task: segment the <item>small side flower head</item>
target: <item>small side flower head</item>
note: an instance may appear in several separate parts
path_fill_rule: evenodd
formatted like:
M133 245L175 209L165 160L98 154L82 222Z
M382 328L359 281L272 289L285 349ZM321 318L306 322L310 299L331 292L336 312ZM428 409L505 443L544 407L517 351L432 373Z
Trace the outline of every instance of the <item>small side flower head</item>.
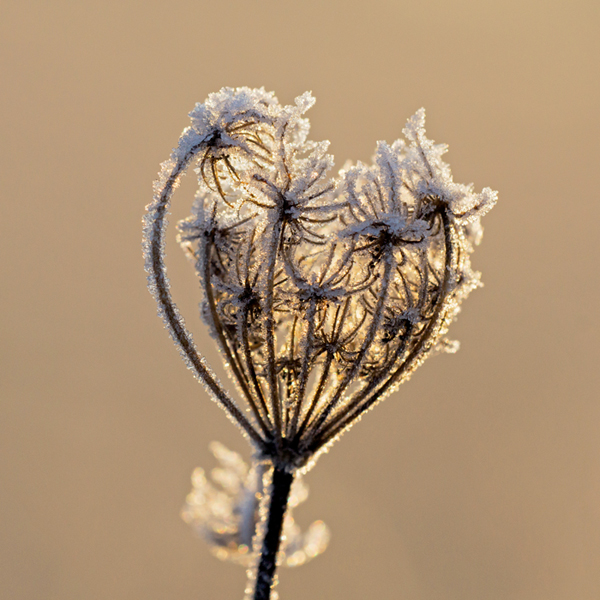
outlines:
M195 469L192 478L193 489L188 495L181 513L183 520L194 528L208 543L213 554L219 559L231 561L249 568L253 562L252 543L260 519L261 503L267 487L267 465L258 463L251 468L244 462L241 456L215 441L209 446L220 466L211 471L210 480L201 468ZM298 476L293 484L283 528L282 563L287 566L298 566L312 560L326 549L330 538L329 528L321 521L314 521L303 534L292 516L292 509L306 500L308 496L308 489L302 478Z

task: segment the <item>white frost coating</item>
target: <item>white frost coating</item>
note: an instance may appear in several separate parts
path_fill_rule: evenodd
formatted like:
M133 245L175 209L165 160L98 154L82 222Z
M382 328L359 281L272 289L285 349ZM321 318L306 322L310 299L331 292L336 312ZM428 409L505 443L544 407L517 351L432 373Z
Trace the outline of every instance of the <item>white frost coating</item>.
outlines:
M403 166L415 186L415 191L421 198L436 197L448 205L454 216L460 221L467 222L482 217L494 206L497 200L497 192L485 187L480 194L473 193L473 184L454 184L449 165L441 159L448 149L446 144L436 144L425 137L425 109L421 108L409 119L403 132L410 144L406 150L405 164Z
M266 465L258 463L250 469L239 454L214 441L209 447L220 465L211 471L210 480L201 468L195 469L192 478L193 489L187 497L181 515L184 521L189 524L209 543L212 552L218 559L231 561L249 568L256 559L252 551L252 544L259 517L259 503L265 492L263 477ZM308 496L308 488L300 475L294 481L285 518L282 547L282 564L289 566L300 566L326 550L330 536L327 526L321 521L315 521L303 534L295 522L291 510L306 500Z
M278 100L272 92L265 92L264 88L252 89L245 87L239 88L223 88L217 93L210 94L204 103L197 103L193 110L189 113L193 128L197 131L200 136L205 136L216 130L224 131L233 124L243 121L254 120L264 123L271 121L278 111Z

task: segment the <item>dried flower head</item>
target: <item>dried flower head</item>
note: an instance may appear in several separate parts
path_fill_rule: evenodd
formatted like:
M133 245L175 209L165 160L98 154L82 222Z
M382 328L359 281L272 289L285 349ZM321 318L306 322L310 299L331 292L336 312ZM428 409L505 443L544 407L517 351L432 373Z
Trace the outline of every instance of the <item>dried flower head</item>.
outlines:
M315 102L309 92L298 97L292 106L281 106L273 94L246 88L224 88L191 111L192 126L185 130L169 161L164 163L145 222L145 254L150 287L174 339L191 369L252 442L259 461L268 461L274 468L273 482L289 473L288 489L297 468L309 469L318 455L374 405L398 387L429 356L440 351L456 351L457 345L444 337L464 298L480 284L479 275L471 269L470 256L481 237L480 218L495 204L497 194L488 188L476 194L471 185L454 184L449 166L441 159L447 148L425 138L425 112L421 109L406 123L403 139L390 144L378 142L372 165L357 163L330 177L333 159L327 152L328 143L307 141L309 124L304 114ZM170 295L163 257L165 218L172 193L184 171L196 160L199 186L191 217L179 224L179 241L193 261L203 290L202 316L220 349L239 392L237 401L223 388L198 353ZM271 584L275 558L266 556L264 547L261 561L272 561Z

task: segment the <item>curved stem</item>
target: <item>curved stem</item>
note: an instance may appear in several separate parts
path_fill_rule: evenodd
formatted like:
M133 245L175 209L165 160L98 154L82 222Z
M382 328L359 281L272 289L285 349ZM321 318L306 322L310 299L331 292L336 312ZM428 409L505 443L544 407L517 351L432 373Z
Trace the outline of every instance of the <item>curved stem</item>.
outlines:
M187 152L175 160L170 172L165 174L162 185L155 194L155 200L148 208L144 228L144 251L149 287L158 305L159 310L167 325L172 338L179 349L185 361L198 379L204 383L216 401L226 412L232 420L238 424L258 447L263 448L265 444L262 438L240 411L233 400L212 374L207 366L203 357L199 354L171 295L164 258L165 235L167 222L166 217L173 193L190 163L204 147L204 140L199 140L197 144L192 145ZM189 142L189 137L184 134L180 140L180 148L185 142Z
M330 368L334 358L334 354L333 349L329 349L326 356L325 363L322 368L319 381L308 409L296 434L296 441L299 441L305 429L310 422L310 419L320 399L329 375ZM347 297L340 315L340 307L336 309L332 330L331 341L332 345L338 343L342 330L342 326L346 316L351 299Z
M344 429L366 410L370 407L372 402L377 400L381 394L380 390L375 391L371 397L365 400L374 389L383 382L390 372L386 370L377 377L371 381L344 407L344 411L339 414L328 423L319 434L319 436L313 443L316 448L326 444L331 439L340 431ZM394 353L390 364L395 363L404 353L406 349L406 343L410 336L411 330L409 329L403 339Z
M385 302L387 298L392 273L395 267L395 260L392 252L388 252L385 258L384 271L379 295L370 326L360 351L353 364L346 374L342 382L338 387L333 397L324 408L314 423L309 426L309 433L311 440L319 436L321 428L324 424L331 413L337 406L345 390L350 384L362 365L363 361L375 338L383 313Z
M295 434L294 439L297 444L300 440L321 397L329 376L330 369L333 362L334 356L333 352L328 352L320 374L319 382L314 393L309 407L298 430Z
M313 346L316 314L316 303L313 299L305 316L305 318L308 323L304 344L304 354L297 392L295 399L294 413L288 434L290 438L294 437L296 433L298 421L304 399L309 372L309 367L311 356L311 350Z
M210 257L211 245L209 241L205 240L202 248L203 258L203 283L204 291L207 301L213 326L217 335L221 349L230 365L246 399L251 408L256 420L260 426L265 437L269 438L269 430L265 423L252 394L247 382L246 375L240 367L237 354L231 350L224 334L222 325L218 316L212 287Z
M263 391L260 385L253 360L248 331L248 309L244 308L240 313L238 317L238 329L241 333L241 337L243 354L246 365L248 371L253 385L266 419L269 426L272 427L271 419L264 395Z
M316 449L326 444L346 429L377 402L391 387L408 374L418 365L424 353L428 352L439 338L440 332L443 328L447 318L448 312L452 310L452 295L455 288L459 260L454 227L447 214L444 210L441 214L445 235L445 254L444 277L438 305L435 310L435 316L421 336L421 340L412 350L404 360L385 382L378 381L361 392L354 402L352 410L340 416L339 420L328 425L313 442L313 448ZM381 383L380 387L367 398L370 392Z
M278 219L273 226L273 232L270 245L268 248L268 254L266 270L266 288L265 299L266 311L265 326L268 364L267 373L270 395L270 400L273 420L277 434L276 440L276 444L280 445L282 433L282 426L279 394L278 392L276 370L275 328L274 307L274 289L275 269L277 256L281 242L282 224Z

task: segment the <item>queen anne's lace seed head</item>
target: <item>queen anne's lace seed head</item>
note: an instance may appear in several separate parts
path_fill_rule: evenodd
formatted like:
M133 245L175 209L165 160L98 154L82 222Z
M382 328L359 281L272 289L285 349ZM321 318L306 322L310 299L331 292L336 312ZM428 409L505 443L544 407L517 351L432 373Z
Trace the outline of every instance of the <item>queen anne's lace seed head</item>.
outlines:
M281 106L272 93L244 88L224 88L190 112L192 123L163 173L153 211L168 200L165 188L196 158L199 188L192 216L179 224L179 240L194 261L204 292L202 314L219 346L251 414L247 419L214 379L198 372L250 437L263 455L292 468L306 465L315 454L402 381L434 350L455 349L443 337L466 295L479 284L479 275L471 270L469 257L481 237L480 219L496 201L496 193L487 188L477 195L471 185L454 184L449 167L442 159L447 146L435 144L425 136L423 108L410 118L404 130L405 140L378 142L372 166L359 163L342 171L336 179L328 175L333 163L326 144L307 141L309 126L304 114L315 102L309 92L300 96L292 106ZM150 273L157 266L148 252ZM183 350L193 367L192 350ZM152 230L147 247L151 250Z
M190 368L251 441L259 458L287 471L311 467L316 457L364 414L408 377L429 356L440 351L455 352L458 345L444 338L465 297L480 284L479 274L471 269L470 256L483 234L480 220L496 202L497 194L488 188L474 193L473 186L454 183L449 166L442 159L447 146L435 144L425 136L425 111L421 109L407 121L403 139L390 144L378 142L372 164L347 165L335 178L329 175L334 160L327 152L328 142L308 142L309 123L304 114L315 102L309 92L298 97L292 106L281 106L272 93L246 88L224 88L190 112L192 122L162 170L146 220L145 249L149 283L172 334ZM197 351L171 298L163 258L165 217L172 193L190 163L196 162L199 187L192 216L179 224L179 241L194 262L203 292L202 316L219 346L228 369L237 386L240 401L234 400L218 381ZM212 532L207 515L193 519ZM229 504L239 502L239 495L231 494ZM241 475L236 486L249 487ZM231 531L239 547L240 531Z

